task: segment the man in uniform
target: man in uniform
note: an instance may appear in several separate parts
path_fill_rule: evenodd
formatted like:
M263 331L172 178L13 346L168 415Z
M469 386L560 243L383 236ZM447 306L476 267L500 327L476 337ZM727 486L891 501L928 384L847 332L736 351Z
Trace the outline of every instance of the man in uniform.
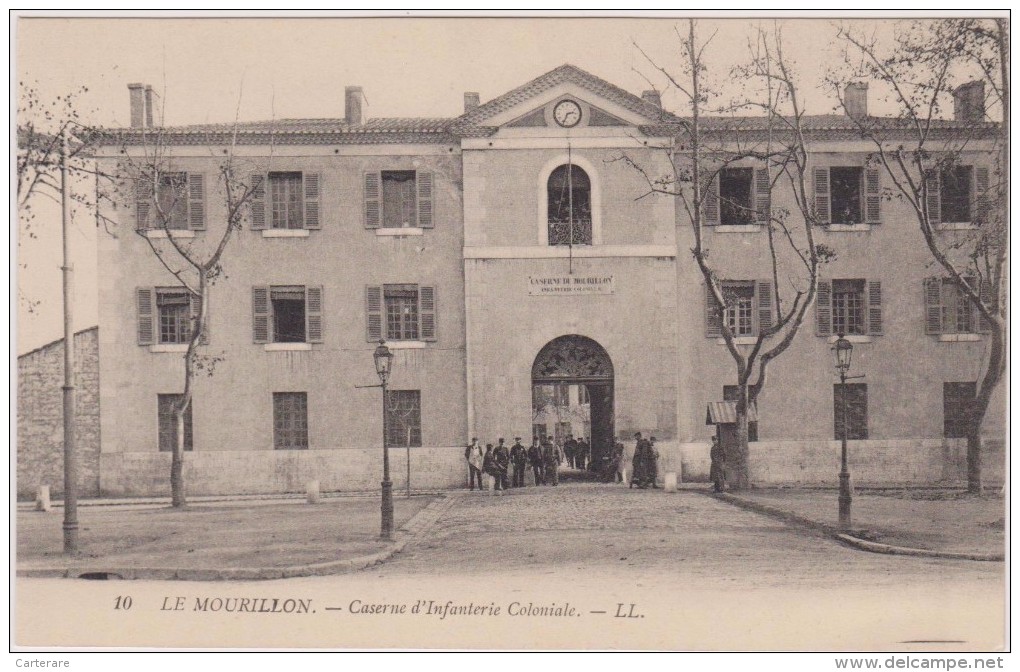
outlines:
M561 462L561 458L560 451L550 438L546 437L542 450L544 466L544 478L546 483L554 486L558 486L558 467Z
M710 452L711 465L710 470L710 478L713 484L713 490L718 493L723 491L725 484L725 476L724 472L725 466L725 459L724 452L720 444L717 436L713 436Z
M533 470L536 485L544 485L544 464L543 451L538 436L534 436L532 445L528 450L528 458Z
M521 437L515 437L515 443L510 450L510 457L513 467L513 487L518 488L524 487L525 483L524 479L528 456L527 451L521 443Z
M574 464L576 449L576 442L571 434L568 434L563 444L563 452L565 456L567 465L572 468L574 468Z
M652 436L649 440L648 446L646 450L647 472L646 476L648 482L653 489L661 489L657 484L658 465L659 452L655 446L656 441L656 437Z
M588 464L590 449L589 443L583 437L577 440L575 448L575 468L583 470L587 469Z
M498 443L493 452L493 457L497 471L497 489L509 489L510 485L508 475L510 460L510 455L503 438L499 438Z
M479 490L483 490L482 477L482 471L484 456L483 451L479 443L477 438L472 438L471 442L466 448L465 455L469 468L469 481L470 489L474 490L475 479L477 479Z
M639 488L645 487L646 451L647 442L642 437L641 431L634 434L636 442L634 453L632 459L632 474L629 488L633 488L636 484Z

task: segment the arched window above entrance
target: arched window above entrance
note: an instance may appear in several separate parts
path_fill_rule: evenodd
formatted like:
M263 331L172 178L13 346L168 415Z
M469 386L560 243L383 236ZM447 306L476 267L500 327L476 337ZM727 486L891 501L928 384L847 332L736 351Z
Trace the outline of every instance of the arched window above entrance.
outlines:
M545 345L535 359L532 371L533 382L555 382L560 380L587 381L611 380L614 374L612 363L608 354L602 346L592 339L578 335L569 335L556 338Z
M575 164L566 164L555 168L549 176L547 183L547 204L548 244L553 246L562 245L593 245L592 206L592 189L590 177L581 167Z

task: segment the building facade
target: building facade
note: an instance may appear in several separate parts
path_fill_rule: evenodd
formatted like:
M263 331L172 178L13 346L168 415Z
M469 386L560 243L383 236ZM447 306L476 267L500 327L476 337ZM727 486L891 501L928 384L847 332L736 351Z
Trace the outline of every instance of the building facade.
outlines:
M132 163L162 147L166 179L148 190L125 188L116 207L104 213L118 228L100 241L101 489L105 495L165 493L174 431L168 409L183 387L183 354L194 304L153 252L215 243L226 224L227 199L218 173L226 155L255 188L211 292L202 355L208 367L197 377L186 429L186 478L191 494L300 491L310 479L326 490L374 490L381 478L382 403L371 356L380 338L395 352L387 429L396 487L453 488L466 483L465 441L584 431L591 438L593 458L638 431L656 436L664 470L691 481L708 475L708 403L731 398L736 369L719 335L700 271L691 258L692 226L679 198L649 191L649 177L670 174L682 119L663 109L654 91L637 96L567 64L486 103L466 93L464 115L451 119L363 119L359 87L347 87L344 119L157 128L147 122L145 89L132 85L133 127L113 135L98 160L129 178ZM839 464L831 342L843 330L856 342L855 371L865 375L848 393L853 474L860 483L954 482L965 479L965 450L957 416L978 377L987 340L971 307L939 283L910 207L893 200L870 198L883 188L866 162L870 147L845 119L830 115L809 119L813 188L830 221L814 235L837 254L823 269L817 303L790 349L774 363L757 408L751 478L760 483L834 483ZM725 314L746 348L770 314L773 275L764 226L745 215L761 192L752 162L724 170L716 187L722 206L707 213L706 244L734 299ZM974 163L941 188L946 236L968 228L988 168L976 146ZM987 479L1002 480L1003 400L1000 391L985 426ZM792 192L774 189L767 207L792 209ZM549 398L566 407L566 421L550 416ZM169 233L153 223L155 211L170 219ZM754 131L739 127L717 132L740 137Z

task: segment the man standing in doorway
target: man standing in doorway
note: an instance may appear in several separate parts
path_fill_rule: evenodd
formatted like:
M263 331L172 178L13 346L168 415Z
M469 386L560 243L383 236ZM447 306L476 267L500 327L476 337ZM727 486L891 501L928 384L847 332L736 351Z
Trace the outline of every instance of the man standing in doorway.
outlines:
M546 483L554 486L558 486L558 468L561 462L561 458L560 451L550 438L546 437L542 450L544 467L544 477Z
M586 470L590 456L590 445L583 437L577 440L575 450L575 466L577 469Z
M563 444L563 450L566 460L567 465L571 468L575 468L575 457L577 445L572 435L573 434L568 434Z
M532 445L528 450L528 455L529 461L532 467L536 486L540 485L544 485L544 464L543 451L538 436L534 436Z
M527 451L521 443L521 437L515 437L515 443L510 450L510 457L513 467L513 487L518 488L523 488L525 484L525 472L528 458Z
M482 477L482 471L484 456L483 451L479 443L477 438L472 438L471 442L466 448L465 455L469 468L469 485L471 490L474 490L475 479L477 479L479 490L483 490Z

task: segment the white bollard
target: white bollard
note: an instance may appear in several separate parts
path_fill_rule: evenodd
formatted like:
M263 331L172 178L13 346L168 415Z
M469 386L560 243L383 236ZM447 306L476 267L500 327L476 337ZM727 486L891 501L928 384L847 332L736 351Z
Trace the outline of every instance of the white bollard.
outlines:
M628 469L624 468L621 473L622 473L622 479L623 477L622 484L627 487L630 483L630 477L631 475Z
M318 480L311 480L306 485L307 503L312 504L317 504L320 500L320 484Z
M37 496L35 504L35 511L48 512L51 510L50 489L48 485L39 485L37 491Z
M674 472L668 472L665 474L664 487L665 492L675 492L677 489L677 474Z

